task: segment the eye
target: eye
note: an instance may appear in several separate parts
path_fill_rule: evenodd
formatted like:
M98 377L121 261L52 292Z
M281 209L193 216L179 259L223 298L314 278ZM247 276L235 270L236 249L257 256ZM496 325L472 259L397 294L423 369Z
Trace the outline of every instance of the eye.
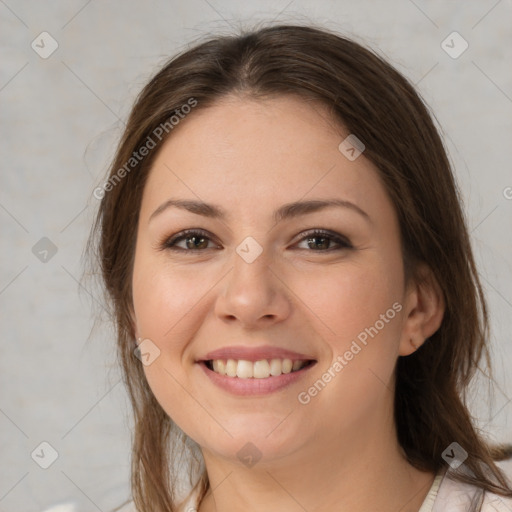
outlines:
M187 252L195 252L210 249L209 244L212 241L210 235L205 231L197 229L190 229L181 232L164 241L159 247L163 250L169 250ZM308 232L300 239L299 244L305 241L313 252L329 252L337 250L349 249L353 248L352 244L345 238L337 233L319 229L315 229ZM339 247L330 247L333 242ZM184 247L178 244L184 242Z
M161 245L161 249L167 249L176 251L189 252L202 251L200 250L209 249L208 244L210 240L210 237L208 233L202 230L190 229L181 232L164 241ZM184 240L185 247L178 246L178 242Z
M313 249L313 252L329 252L333 251L353 248L352 244L344 237L336 233L325 230L315 229L306 233L306 235L301 238L300 242L306 241L308 247ZM330 246L333 241L338 247L331 248Z

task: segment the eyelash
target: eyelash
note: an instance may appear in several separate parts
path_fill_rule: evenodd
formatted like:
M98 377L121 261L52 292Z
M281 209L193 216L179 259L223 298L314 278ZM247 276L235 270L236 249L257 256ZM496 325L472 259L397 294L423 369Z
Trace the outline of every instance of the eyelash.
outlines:
M189 230L185 230L163 241L160 245L160 250L168 250L180 252L196 253L208 250L208 248L204 249L188 249L180 248L175 245L179 241L196 236L210 240L212 239L207 232L199 229L191 229ZM309 238L325 238L334 242L340 247L336 248L331 248L324 250L310 250L307 252L319 252L328 253L342 250L353 249L352 244L345 238L333 232L320 229L315 229L305 232L303 236L297 243L301 242ZM301 250L308 250L306 249L298 249Z

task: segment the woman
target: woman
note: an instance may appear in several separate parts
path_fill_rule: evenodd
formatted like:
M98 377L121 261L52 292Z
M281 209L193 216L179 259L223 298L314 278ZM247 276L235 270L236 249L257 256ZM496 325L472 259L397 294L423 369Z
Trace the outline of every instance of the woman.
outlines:
M369 511L512 510L512 487L495 462L511 455L510 447L490 446L474 427L463 396L481 358L489 364L487 314L456 187L443 145L424 104L405 78L370 50L326 30L299 26L274 26L238 36L213 38L173 58L143 89L132 111L106 183L94 192L102 199L95 227L102 275L115 314L119 351L135 418L132 465L133 510L159 512L179 510L220 511Z

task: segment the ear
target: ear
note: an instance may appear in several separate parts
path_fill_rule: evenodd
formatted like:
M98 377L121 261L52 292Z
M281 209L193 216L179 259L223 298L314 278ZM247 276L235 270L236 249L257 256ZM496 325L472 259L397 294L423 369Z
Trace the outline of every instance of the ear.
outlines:
M417 268L415 273L406 287L406 295L404 307L404 320L399 349L399 355L406 356L414 352L432 335L436 332L441 325L445 309L444 295L438 282L430 268L424 264L420 264Z

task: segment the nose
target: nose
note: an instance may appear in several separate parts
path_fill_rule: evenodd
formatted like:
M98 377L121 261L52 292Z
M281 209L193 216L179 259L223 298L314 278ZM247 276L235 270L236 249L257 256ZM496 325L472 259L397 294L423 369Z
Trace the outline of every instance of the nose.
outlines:
M223 281L223 286L216 300L215 311L218 318L227 323L239 323L242 328L251 329L266 327L284 320L290 315L291 310L290 291L277 270L269 265L269 261L264 252L253 261L249 263L237 254L234 255L233 267Z

